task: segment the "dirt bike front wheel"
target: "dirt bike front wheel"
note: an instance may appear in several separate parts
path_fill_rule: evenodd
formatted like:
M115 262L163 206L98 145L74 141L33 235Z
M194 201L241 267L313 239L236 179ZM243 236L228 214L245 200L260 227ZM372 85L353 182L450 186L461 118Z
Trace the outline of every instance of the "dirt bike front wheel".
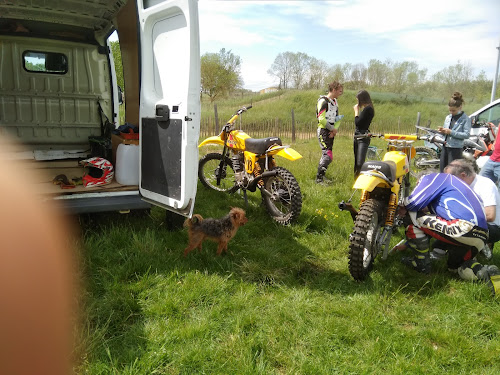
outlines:
M239 189L235 181L235 175L231 161L228 157L224 157L224 162L221 169L221 162L223 159L223 155L219 153L209 153L200 159L199 164L198 176L202 184L206 187L213 190L232 193ZM220 181L217 185L217 180L220 175Z
M277 174L264 180L264 187L265 191L262 191L262 198L269 214L276 222L283 225L287 225L297 220L300 214L302 205L302 197L299 185L292 173L286 169L281 167L276 167L274 170Z
M373 199L367 199L361 206L356 218L353 231L350 237L349 258L349 271L352 277L358 281L364 281L373 268L373 263L378 251L378 241L381 234L381 230L384 223L383 218L383 202Z
M432 148L419 146L420 147L415 147L416 154L412 161L412 171L415 176L420 172L427 170L435 169L439 170L440 166L439 161L439 157L436 151Z

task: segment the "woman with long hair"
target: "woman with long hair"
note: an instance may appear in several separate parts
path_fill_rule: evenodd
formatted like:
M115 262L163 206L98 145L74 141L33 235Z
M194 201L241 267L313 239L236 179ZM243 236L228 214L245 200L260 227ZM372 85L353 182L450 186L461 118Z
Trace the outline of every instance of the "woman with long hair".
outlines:
M358 103L353 106L355 118L355 135L365 134L370 132L369 127L375 114L373 104L369 93L365 90L360 90L356 96ZM354 141L354 180L359 176L361 168L365 161L368 148L370 144L370 138L363 138L357 139L355 136Z

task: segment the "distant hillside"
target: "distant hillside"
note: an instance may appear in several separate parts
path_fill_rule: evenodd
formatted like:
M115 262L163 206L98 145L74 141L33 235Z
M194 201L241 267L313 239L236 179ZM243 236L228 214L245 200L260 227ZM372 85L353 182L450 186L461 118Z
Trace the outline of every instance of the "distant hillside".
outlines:
M285 123L291 122L291 111L294 110L295 123L298 125L315 123L315 108L317 100L323 92L315 90L288 90L279 92L260 95L258 94L234 97L230 99L222 100L211 104L207 101L202 101L202 121L214 122L214 105L216 103L220 126L226 122L239 107L250 105L254 106L244 116L244 121L254 123L274 121ZM383 128L384 124L399 124L415 125L417 118L417 113L421 112L421 125L426 125L431 120L431 127L435 128L441 124L448 113L447 98L436 99L393 94L372 92L371 96L374 103L375 115L372 128ZM340 113L345 115L344 121L349 124L354 121L353 106L356 102L355 91L345 90L343 95L339 99ZM464 105L465 113L472 113L487 103L472 102Z

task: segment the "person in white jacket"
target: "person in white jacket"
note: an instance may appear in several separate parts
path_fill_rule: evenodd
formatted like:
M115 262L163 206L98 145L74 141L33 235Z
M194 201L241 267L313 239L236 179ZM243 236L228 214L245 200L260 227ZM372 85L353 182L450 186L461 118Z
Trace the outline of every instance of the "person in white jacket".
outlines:
M333 158L332 149L335 135L337 134L337 127L335 123L341 120L343 116L339 116L337 98L343 94L343 86L338 82L335 81L329 84L329 93L325 96L320 96L317 103L316 112L318 123L317 133L318 139L322 153L319 163L316 178L316 183L323 183L324 181L326 171Z
M488 259L491 259L493 248L495 243L500 240L500 194L497 187L494 182L487 178L476 174L471 164L463 159L456 159L446 166L443 172L455 175L468 184L472 189L481 199L484 207L489 233L487 244L482 251L483 255Z

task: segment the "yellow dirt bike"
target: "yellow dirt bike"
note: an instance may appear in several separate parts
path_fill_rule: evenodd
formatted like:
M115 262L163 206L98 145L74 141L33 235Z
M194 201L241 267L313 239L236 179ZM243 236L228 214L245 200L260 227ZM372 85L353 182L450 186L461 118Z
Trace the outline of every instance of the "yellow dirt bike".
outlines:
M298 152L288 146L283 146L280 137L270 137L262 139L254 139L241 130L236 130L234 124L237 118L253 106L241 107L223 127L220 135L210 137L201 142L199 147L210 144L223 145L222 153L209 153L200 159L198 175L201 182L205 187L215 190L232 193L240 189L244 192L245 202L247 203L246 190L254 192L259 188L267 211L274 220L282 225L286 225L296 220L300 214L302 206L302 197L299 185L292 173L276 164L274 157L276 154L294 162L302 157Z
M339 209L350 211L354 224L354 229L350 235L349 258L349 272L354 279L360 281L364 280L372 270L374 260L381 251L382 259L386 259L389 253L389 245L393 233L403 222L401 217L397 216L397 208L410 193L410 170L411 160L417 155L412 143L418 140L430 140L429 135L369 134L355 136L359 138L370 137L377 137L385 139L388 143L387 151L384 155L382 161L368 161L363 164L360 175L355 182L353 188L361 191L360 206L359 211L354 208L351 203L352 195L348 202L339 202ZM439 139L432 139L432 142L445 143Z

